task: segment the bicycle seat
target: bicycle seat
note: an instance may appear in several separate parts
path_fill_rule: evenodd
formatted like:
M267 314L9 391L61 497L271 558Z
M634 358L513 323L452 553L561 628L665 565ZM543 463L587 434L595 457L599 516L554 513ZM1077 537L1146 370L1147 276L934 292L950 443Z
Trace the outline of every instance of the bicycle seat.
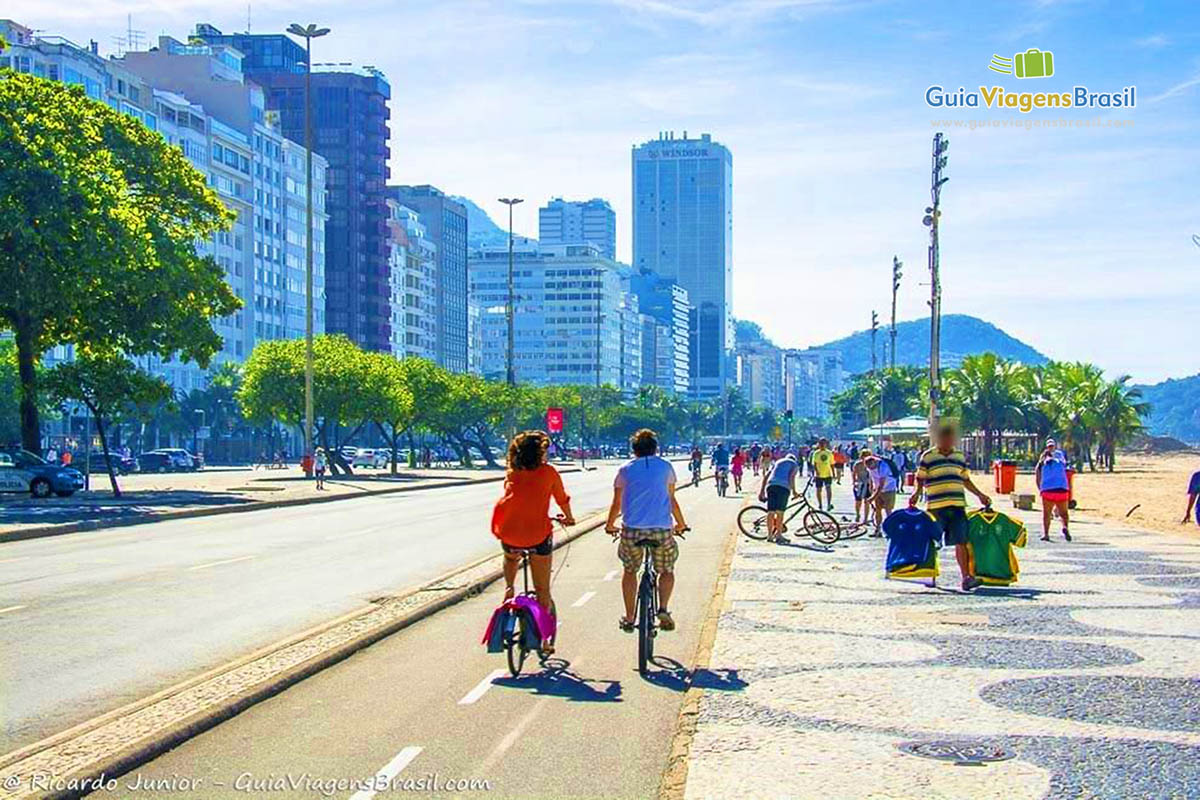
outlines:
M654 548L660 545L660 541L649 539L640 539L635 541L635 545L642 547Z

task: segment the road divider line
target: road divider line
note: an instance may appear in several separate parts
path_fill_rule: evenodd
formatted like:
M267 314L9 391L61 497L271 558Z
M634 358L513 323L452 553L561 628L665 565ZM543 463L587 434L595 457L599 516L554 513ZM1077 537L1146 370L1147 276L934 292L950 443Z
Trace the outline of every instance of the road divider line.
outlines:
M596 591L589 591L584 594L572 604L572 607L577 608L581 607L596 595Z
M245 556L227 559L189 567L187 571L195 571L223 565L245 561L256 557L252 555Z
M380 789L385 787L409 764L422 752L423 748L418 746L410 746L404 748L375 775L372 784L373 788L361 790L351 796L349 800L370 800L375 797Z
M14 605L4 608L0 608L0 614L7 613L23 609L27 607L26 605Z
M496 669L490 673L472 689L458 701L458 705L469 705L474 703L480 699L488 690L493 684L494 680L508 673L503 669Z
M16 557L4 559L0 559L0 564L10 563L16 561L21 560L26 557L20 556L22 557Z
M615 569L610 571L605 575L603 579L605 582L609 582L613 580L620 574L620 570Z

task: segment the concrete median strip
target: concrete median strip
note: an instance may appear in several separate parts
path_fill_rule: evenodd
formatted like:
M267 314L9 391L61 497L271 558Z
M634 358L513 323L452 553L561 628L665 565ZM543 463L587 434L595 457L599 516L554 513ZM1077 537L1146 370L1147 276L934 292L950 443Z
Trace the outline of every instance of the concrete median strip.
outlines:
M256 704L389 635L477 593L502 576L502 555L482 559L413 589L373 600L368 606L257 651L221 667L0 757L0 800L23 798L70 798L87 794L88 781L120 775ZM592 514L556 542L557 549L604 525L605 512ZM50 776L50 784L30 784L34 776Z

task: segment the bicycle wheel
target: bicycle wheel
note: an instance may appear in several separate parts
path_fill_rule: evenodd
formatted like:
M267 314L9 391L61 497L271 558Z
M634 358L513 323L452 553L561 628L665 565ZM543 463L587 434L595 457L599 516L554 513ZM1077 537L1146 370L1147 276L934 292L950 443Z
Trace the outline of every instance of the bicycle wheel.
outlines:
M756 505L744 507L738 516L738 526L742 533L751 539L762 540L766 539L768 533L767 518L767 512L764 507Z
M829 513L818 509L812 509L803 517L803 525L806 534L821 543L828 545L835 543L840 537L840 526L836 519Z
M509 671L513 677L517 677L520 673L529 651L523 646L525 629L525 617L522 613L517 619L517 624L514 631L508 638L506 646Z
M653 590L647 587L645 580L639 592L638 605L638 672L644 674L653 657L654 619L653 599L651 595Z

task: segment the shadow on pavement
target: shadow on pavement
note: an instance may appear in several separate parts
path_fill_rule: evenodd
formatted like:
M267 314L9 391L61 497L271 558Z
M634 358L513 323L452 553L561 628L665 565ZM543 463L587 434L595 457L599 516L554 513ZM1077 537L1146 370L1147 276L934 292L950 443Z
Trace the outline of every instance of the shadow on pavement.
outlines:
M45 500L22 499L0 505L0 522L11 524L60 524L99 520L121 519L142 516L150 516L163 511L186 507L207 507L241 505L255 501L226 492L210 492L191 490L174 490L161 492L125 492L121 499L106 497L91 498L78 494L70 498L53 498Z
M647 671L643 677L646 682L674 691L683 692L693 687L723 691L741 691L747 687L748 683L739 677L737 669L711 669L703 668L690 672L680 663L668 657L658 656L650 662L661 669L654 671Z
M621 702L621 682L613 680L585 678L570 670L570 662L564 659L548 658L541 672L520 675L516 677L505 676L494 680L493 685L532 691L534 695L561 697L572 702Z

